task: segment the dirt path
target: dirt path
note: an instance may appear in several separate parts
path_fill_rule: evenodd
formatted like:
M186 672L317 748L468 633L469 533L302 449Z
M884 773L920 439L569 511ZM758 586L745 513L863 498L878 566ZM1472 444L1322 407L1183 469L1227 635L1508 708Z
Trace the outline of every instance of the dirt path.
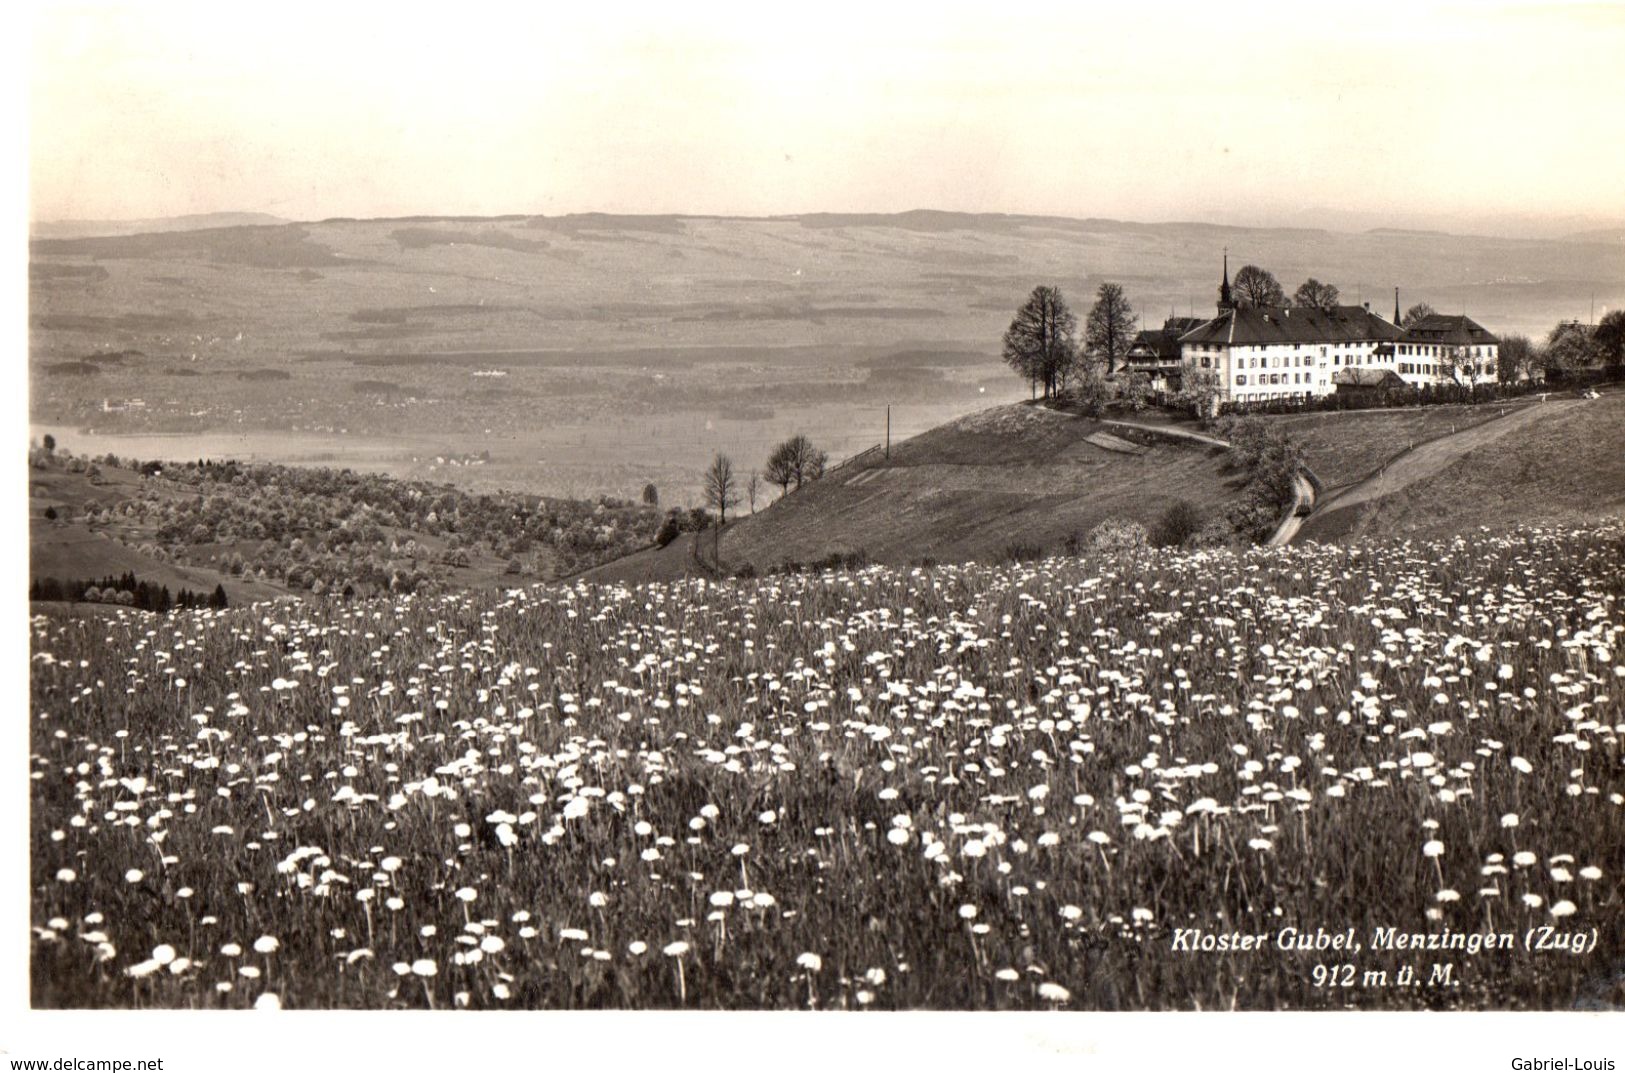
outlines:
M1583 404L1583 400L1562 400L1536 404L1423 444L1397 457L1372 477L1339 492L1319 506L1319 513L1350 507L1395 493L1417 482L1432 477L1470 452L1490 444L1517 429L1537 421L1561 419L1568 410Z
M1135 429L1155 434L1182 439L1203 444L1228 448L1230 442L1214 437L1160 425L1139 423L1114 419L1101 419L1100 424Z
M1315 507L1316 493L1312 484L1300 469L1294 476L1294 510L1284 520L1267 542L1267 546L1276 547L1286 545L1292 541Z

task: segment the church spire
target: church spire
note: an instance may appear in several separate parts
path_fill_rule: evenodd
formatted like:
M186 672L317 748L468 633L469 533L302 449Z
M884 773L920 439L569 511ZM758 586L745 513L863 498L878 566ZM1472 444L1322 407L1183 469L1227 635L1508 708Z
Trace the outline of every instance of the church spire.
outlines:
M1219 313L1222 314L1235 308L1235 304L1228 275L1228 251L1226 246L1224 253L1223 281L1219 290L1219 298L1217 306Z
M1396 285L1395 290L1395 302L1393 323L1397 326L1400 324L1401 318L1399 295L1399 289Z

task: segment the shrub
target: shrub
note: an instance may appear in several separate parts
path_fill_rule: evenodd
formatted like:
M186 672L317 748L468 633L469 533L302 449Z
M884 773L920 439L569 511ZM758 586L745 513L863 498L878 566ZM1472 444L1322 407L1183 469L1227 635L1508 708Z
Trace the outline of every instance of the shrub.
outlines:
M1017 540L1007 544L1003 551L1002 556L1003 561L1011 563L1024 563L1038 560L1043 557L1043 549L1038 545Z
M1110 387L1098 370L1090 369L1079 376L1070 396L1075 402L1078 412L1086 416L1097 417L1102 414L1111 395Z
M1109 519L1102 522L1091 531L1089 537L1089 546L1094 551L1116 552L1145 547L1149 537L1144 526L1137 522L1120 519Z
M1178 547L1187 544L1202 526L1204 520L1201 511L1188 501L1178 500L1168 508L1153 527L1149 535L1150 543L1157 547Z
M657 547L663 548L670 544L682 532L682 526L678 516L674 513L666 516L658 530L655 536L655 543Z
M1185 546L1195 548L1220 547L1227 546L1235 542L1236 534L1233 528L1222 518L1212 518L1203 523L1185 542Z

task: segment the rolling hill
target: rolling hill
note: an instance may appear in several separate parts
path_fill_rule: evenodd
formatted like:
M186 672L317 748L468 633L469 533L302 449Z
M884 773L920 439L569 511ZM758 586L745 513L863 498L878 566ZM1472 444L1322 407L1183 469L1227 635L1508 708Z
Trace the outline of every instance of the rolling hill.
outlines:
M893 445L889 459L877 451L832 472L758 511L729 523L715 547L710 534L685 534L665 548L644 551L585 573L585 580L627 582L710 574L717 557L726 572L751 567L759 572L840 555L895 565L932 561L995 561L1016 554L1056 554L1108 518L1137 521L1150 527L1173 502L1187 500L1208 516L1221 511L1236 479L1224 471L1223 451L1019 403L982 411Z

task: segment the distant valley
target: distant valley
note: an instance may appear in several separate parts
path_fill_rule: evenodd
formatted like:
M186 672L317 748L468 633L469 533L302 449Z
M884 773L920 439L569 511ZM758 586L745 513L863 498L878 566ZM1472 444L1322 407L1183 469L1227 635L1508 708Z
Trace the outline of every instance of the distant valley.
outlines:
M720 449L748 473L784 435L805 430L837 460L884 440L889 409L894 440L1026 393L998 358L1001 332L1034 284L1057 284L1082 316L1102 280L1121 282L1144 323L1211 310L1221 252L1269 268L1290 288L1311 274L1386 313L1394 296L1468 314L1494 331L1543 335L1558 319L1625 305L1625 248L1616 241L1538 241L1396 231L1343 232L921 212L885 216L821 215L759 219L658 216L425 218L210 227L76 237L36 230L30 261L30 417L73 449L154 457L226 457L247 442L261 460L348 466L486 490L505 488L559 495L633 494L653 481L667 503L695 502L699 468Z

